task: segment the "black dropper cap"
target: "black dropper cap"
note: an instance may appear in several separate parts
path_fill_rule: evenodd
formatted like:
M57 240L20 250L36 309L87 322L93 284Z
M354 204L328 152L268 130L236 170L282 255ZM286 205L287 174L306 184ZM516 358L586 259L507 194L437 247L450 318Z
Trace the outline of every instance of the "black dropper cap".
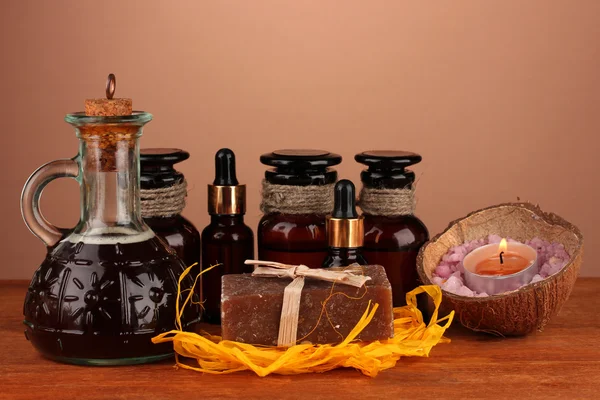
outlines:
M355 160L360 163L367 165L368 169L361 171L361 179L365 187L394 189L405 188L410 188L415 179L415 175L413 171L404 168L418 163L423 159L420 155L415 153L403 151L372 150L374 151L366 151L355 155Z
M242 215L245 213L246 193L246 188L244 184L240 185L236 177L235 158L234 152L226 147L217 151L215 158L215 178L212 184L208 184L208 211L210 215Z
M355 185L349 180L344 179L337 182L334 189L334 209L332 215L333 218L350 219L358 218L358 214L356 210Z
M364 240L364 225L362 217L358 215L356 209L355 186L351 181L343 179L337 182L334 189L334 208L332 214L327 223L327 230L329 247L340 248L357 248L362 247Z
M235 157L233 151L227 148L223 148L218 151L215 156L215 178L212 185L223 186L235 186L239 184L236 176Z

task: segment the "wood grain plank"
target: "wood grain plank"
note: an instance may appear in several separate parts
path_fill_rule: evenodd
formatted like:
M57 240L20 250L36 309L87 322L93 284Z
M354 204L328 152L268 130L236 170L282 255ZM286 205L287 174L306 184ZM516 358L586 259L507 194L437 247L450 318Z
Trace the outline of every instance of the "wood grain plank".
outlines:
M599 382L600 372L600 279L583 278L578 280L571 298L560 313L543 332L522 338L497 338L470 332L454 325L448 334L453 342L435 347L430 358L405 358L393 369L385 371L375 378L368 378L354 370L338 370L327 373L259 378L249 373L215 376L174 369L172 360L150 365L117 367L83 367L60 364L43 359L24 338L22 322L22 307L27 282L0 282L0 399L58 398L123 399L146 397L156 399L262 399L331 398L340 399L423 398L435 396L439 398L600 398Z

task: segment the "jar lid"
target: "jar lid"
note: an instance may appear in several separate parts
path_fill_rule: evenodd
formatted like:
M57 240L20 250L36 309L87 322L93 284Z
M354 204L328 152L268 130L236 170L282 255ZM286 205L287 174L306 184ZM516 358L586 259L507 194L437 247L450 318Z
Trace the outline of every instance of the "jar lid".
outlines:
M302 169L323 168L330 166L341 164L342 158L340 155L321 150L303 149L283 149L274 151L271 153L261 155L260 160L263 164L277 167L281 166L286 167Z
M265 176L268 181L275 184L304 186L311 185L319 185L333 183L337 180L337 172L329 167L340 164L343 158L340 155L323 150L301 149L283 149L261 155L260 160L263 164L275 167L275 170L266 171Z
M188 152L180 149L172 148L146 148L140 150L140 175L141 189L155 189L168 187L183 181L184 175L180 172L174 169L174 164L187 160L190 156Z
M415 173L404 168L419 163L422 159L421 155L412 152L387 150L370 150L355 155L355 160L358 162L368 166L368 169L361 172L361 179L364 185L369 187L392 188L400 188L409 187L415 181Z
M420 155L416 153L404 151L380 150L373 150L371 151L366 151L355 155L355 160L370 167L385 168L402 168L419 163L423 159Z
M140 150L140 162L145 165L157 164L164 165L173 165L188 159L191 155L186 151L175 148L145 148Z

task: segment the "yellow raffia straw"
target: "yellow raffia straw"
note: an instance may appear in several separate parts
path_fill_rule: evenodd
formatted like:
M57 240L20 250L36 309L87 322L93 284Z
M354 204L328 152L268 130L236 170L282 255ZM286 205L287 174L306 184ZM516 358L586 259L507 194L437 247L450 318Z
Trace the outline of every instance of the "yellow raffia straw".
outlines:
M289 375L316 372L323 372L342 367L349 367L357 369L367 376L374 377L381 371L394 367L401 356L428 356L431 350L436 344L450 342L443 335L453 320L454 312L438 320L438 311L442 299L441 290L437 285L420 286L406 295L407 306L394 308L394 337L388 340L368 342L353 342L357 335L369 324L378 308L378 304L369 305L355 327L341 343L320 345L299 344L286 348L253 345L232 341L225 341L219 336L202 333L185 332L181 328L182 311L191 300L193 288L189 292L181 308L179 302L181 282L189 273L193 266L189 266L180 276L178 289L176 329L159 335L152 339L153 343L173 342L178 367L211 374L226 374L239 371L250 370L262 377L272 374ZM416 296L421 293L426 293L434 300L435 310L428 325L424 323L421 311L417 308ZM216 265L202 271L195 280L194 288L200 275L217 266ZM180 357L190 358L190 363L181 362ZM192 358L198 366L190 365Z

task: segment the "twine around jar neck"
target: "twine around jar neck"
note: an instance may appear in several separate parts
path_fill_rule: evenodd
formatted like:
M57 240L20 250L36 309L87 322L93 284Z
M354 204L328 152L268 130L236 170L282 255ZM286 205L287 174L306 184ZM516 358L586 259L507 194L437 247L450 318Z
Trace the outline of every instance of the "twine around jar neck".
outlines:
M334 184L301 186L287 185L279 185L270 183L266 180L262 181L262 199L260 207L264 214L278 213L285 214L310 214L323 215L330 214L333 209L333 194Z
M167 217L180 214L185 207L186 203L185 199L187 195L187 182L184 180L166 188L150 189L140 189L142 216L143 218L156 217Z
M363 186L359 196L358 204L362 210L364 214L372 215L393 217L394 216L413 215L416 207L415 187L408 189L385 189L369 188Z

